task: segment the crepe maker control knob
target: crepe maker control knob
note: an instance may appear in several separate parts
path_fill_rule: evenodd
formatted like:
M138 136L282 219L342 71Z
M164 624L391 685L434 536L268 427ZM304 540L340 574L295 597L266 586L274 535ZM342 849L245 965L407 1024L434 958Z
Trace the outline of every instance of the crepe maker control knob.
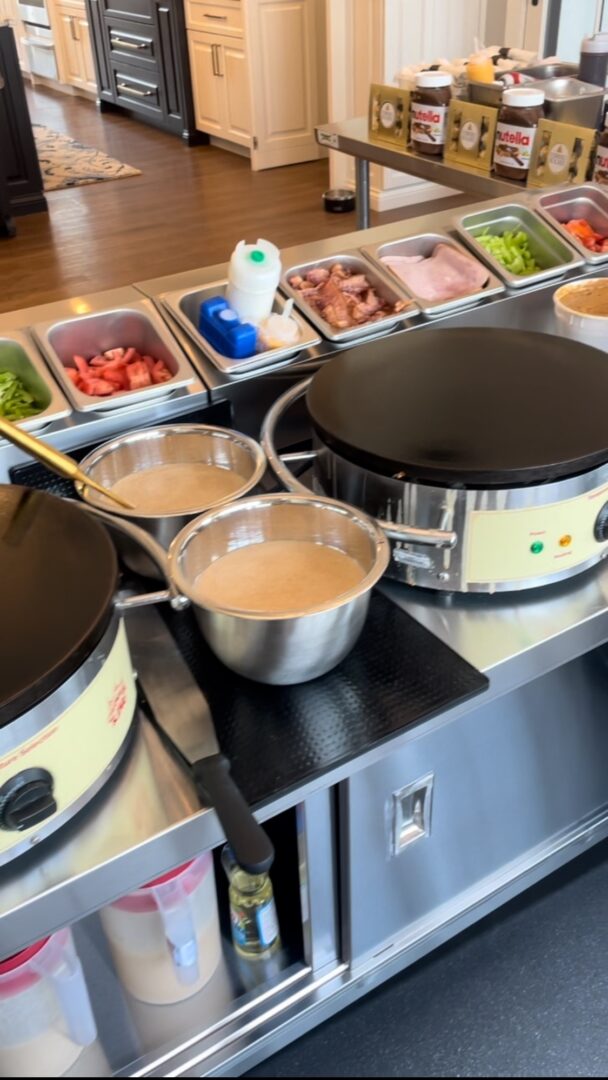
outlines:
M53 793L53 778L49 772L40 768L30 768L14 776L0 788L0 828L9 831L22 831L34 827L54 814L58 808Z
M600 511L595 522L594 533L595 539L599 542L603 542L608 541L608 502L603 505Z

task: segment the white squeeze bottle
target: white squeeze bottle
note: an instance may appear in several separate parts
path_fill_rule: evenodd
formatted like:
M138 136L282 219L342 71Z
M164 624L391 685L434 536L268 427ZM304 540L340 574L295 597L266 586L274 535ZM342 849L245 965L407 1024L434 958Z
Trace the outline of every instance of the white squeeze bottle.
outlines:
M235 311L241 320L257 324L271 313L281 274L280 252L276 246L260 238L255 245L248 245L243 241L239 242L233 252L230 260L226 298L231 308Z

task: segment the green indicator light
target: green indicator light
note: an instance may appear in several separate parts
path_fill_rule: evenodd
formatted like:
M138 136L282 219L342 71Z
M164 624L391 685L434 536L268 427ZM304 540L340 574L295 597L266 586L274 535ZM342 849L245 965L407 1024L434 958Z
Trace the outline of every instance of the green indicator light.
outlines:
M539 541L534 541L531 545L530 549L531 553L535 555L540 554L544 550L544 546L543 542Z
M261 263L265 261L265 255L263 251L257 250L252 251L250 257L253 262L257 263Z

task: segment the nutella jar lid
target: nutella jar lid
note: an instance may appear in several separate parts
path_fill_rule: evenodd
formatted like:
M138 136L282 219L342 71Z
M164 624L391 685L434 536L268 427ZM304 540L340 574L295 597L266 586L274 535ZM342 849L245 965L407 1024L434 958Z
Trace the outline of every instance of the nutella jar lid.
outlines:
M431 89L448 87L452 85L453 79L452 75L448 73L427 71L429 72L421 72L416 75L416 87L423 89Z
M525 87L517 87L504 90L502 97L502 104L511 107L522 108L543 106L545 99L544 91Z

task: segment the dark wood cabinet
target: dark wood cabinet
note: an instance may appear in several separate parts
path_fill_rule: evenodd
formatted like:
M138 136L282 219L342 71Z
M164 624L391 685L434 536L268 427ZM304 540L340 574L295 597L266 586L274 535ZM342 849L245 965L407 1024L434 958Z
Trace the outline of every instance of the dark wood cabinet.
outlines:
M0 90L0 167L4 181L5 201L7 196L11 211L16 215L46 210L47 204L43 192L43 183L34 140L16 48L13 31L9 26L1 26L0 31L0 84L4 84Z
M135 118L140 118L180 136L190 145L206 141L206 137L196 131L193 108L183 0L86 0L98 83L98 102L102 109L120 107Z

